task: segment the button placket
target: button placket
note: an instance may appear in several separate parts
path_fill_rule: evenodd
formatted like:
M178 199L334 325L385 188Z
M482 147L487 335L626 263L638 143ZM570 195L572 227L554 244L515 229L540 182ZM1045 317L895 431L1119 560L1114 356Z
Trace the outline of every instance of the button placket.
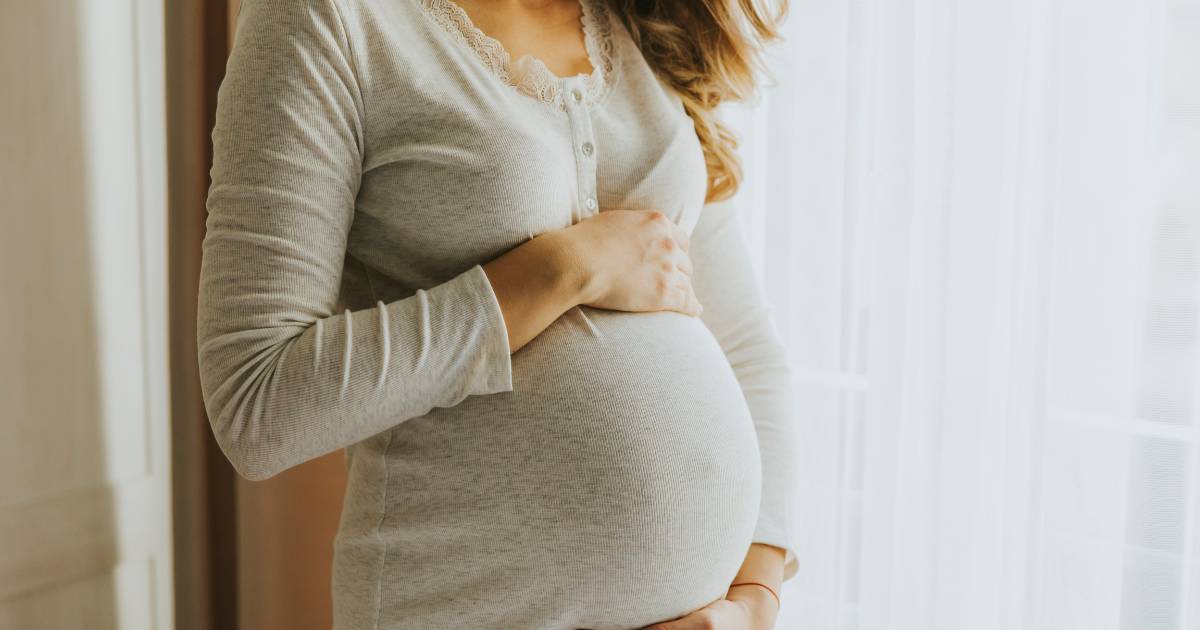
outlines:
M577 78L568 79L564 93L564 104L570 124L572 151L576 164L578 196L577 202L582 210L580 219L596 214L600 209L597 196L595 155L596 149L591 120L583 87Z

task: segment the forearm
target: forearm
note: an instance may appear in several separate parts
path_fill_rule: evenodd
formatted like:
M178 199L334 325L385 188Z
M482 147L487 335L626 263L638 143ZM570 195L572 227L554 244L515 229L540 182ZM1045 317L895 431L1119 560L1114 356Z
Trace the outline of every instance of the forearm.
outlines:
M781 548L770 545L756 543L751 545L744 561L731 584L755 582L767 585L776 593L780 592L784 569L785 551ZM755 628L772 628L778 613L778 603L773 595L761 586L753 585L731 586L725 598L745 604L755 620Z
M584 302L589 290L590 276L580 265L574 264L565 250L568 246L562 237L553 233L544 233L482 266L498 300L508 333L510 351L515 352L537 336L566 311Z

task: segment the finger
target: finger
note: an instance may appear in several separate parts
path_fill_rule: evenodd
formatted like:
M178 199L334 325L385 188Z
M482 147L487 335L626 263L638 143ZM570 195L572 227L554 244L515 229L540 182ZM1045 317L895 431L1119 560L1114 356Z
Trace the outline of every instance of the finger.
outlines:
M699 316L703 309L695 295L690 285L679 285L675 292L677 300L672 309L691 316Z
M643 210L646 219L655 224L661 229L674 224L664 212L658 210Z
M689 250L690 244L690 237L686 229L678 224L672 223L673 229L673 236L679 244L681 249L686 252Z
M656 238L656 244L669 255L673 255L674 252L683 251L680 243L671 236L664 236Z
M659 261L659 268L666 274L671 275L678 274L685 280L690 282L693 272L693 266L690 258L683 252L677 250L674 252L668 253L665 259Z
M724 628L726 621L733 622L734 620L725 618L720 615L714 616L715 611L714 606L725 600L721 599L700 609L675 619L657 623L640 630L695 630L703 628L710 628L716 626Z
M686 253L681 251L675 258L675 268L690 278L693 274L693 266L691 258Z

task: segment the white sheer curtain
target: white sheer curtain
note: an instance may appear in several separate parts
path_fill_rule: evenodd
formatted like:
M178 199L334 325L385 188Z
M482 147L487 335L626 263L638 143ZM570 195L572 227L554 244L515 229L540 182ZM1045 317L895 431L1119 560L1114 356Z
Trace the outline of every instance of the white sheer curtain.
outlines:
M728 111L743 134L748 181L738 198L780 326L796 364L803 446L798 515L802 533L799 576L787 584L779 629L945 630L1200 629L1200 466L1200 366L1196 365L1200 295L1200 0L793 0L784 43L772 56L776 83L756 106Z

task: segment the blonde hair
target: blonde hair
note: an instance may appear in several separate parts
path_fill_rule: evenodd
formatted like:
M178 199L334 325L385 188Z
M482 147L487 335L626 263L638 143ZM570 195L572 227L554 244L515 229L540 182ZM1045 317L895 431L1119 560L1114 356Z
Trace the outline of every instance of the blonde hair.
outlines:
M692 119L703 150L708 173L707 201L718 201L734 195L742 179L741 164L736 152L738 140L735 134L717 119L715 110L721 102L743 100L753 95L758 71L762 70L761 53L764 44L778 38L778 27L787 10L787 0L775 0L773 13L759 0L610 0L649 64L663 81L680 93L685 109Z

